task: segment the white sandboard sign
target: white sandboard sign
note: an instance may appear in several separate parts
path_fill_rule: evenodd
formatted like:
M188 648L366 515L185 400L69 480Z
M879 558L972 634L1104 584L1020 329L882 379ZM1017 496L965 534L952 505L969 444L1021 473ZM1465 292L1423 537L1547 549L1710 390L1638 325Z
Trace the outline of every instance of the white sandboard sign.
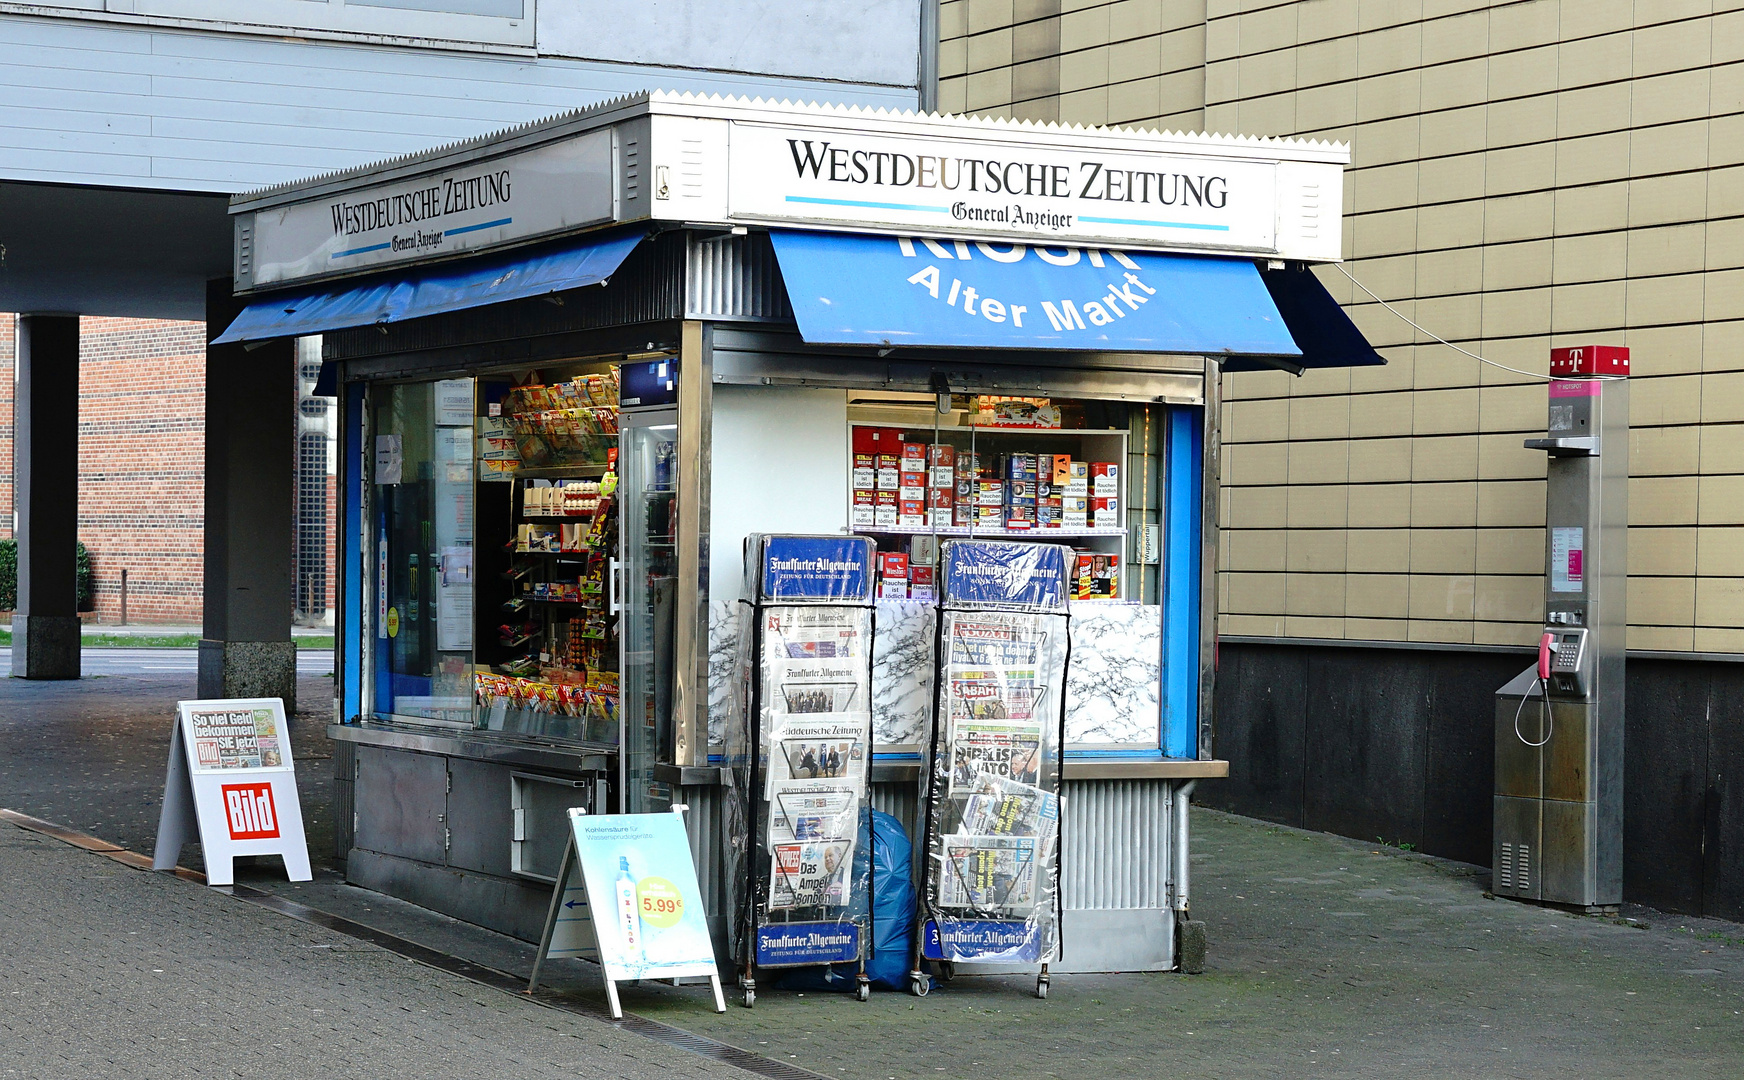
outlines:
M623 1018L615 983L650 978L708 977L718 1013L726 1011L694 863L682 817L684 806L675 804L671 813L588 816L581 807L568 810L571 830L528 989L536 989L544 960L549 957L579 957L600 962L613 1018Z
M277 854L283 857L289 881L308 881L312 876L282 698L179 701L178 719L173 732L153 867L157 870L174 870L183 847L197 838L202 845L208 885L225 886L234 884L233 862L239 856Z

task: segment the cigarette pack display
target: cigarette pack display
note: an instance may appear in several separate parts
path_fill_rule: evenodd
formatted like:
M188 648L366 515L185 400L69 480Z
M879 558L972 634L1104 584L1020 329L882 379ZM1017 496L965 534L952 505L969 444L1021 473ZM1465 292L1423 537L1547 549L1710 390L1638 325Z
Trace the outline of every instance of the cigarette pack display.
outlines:
M1091 501L1091 524L1097 528L1116 528L1121 526L1119 499L1110 497L1093 497Z
M1035 482L1030 480L1013 480L1008 482L1006 496L1007 503L1011 505L1033 505L1037 497L1037 486Z
M899 552L884 552L879 554L879 568L881 576L885 579L907 579L909 575L909 561L907 553Z
M1006 457L1005 477L1013 481L1034 481L1037 477L1037 456L1033 454L1021 453L1013 453Z
M915 442L903 442L901 446L901 459L900 470L904 472L924 473L927 468L928 455L927 444Z
M1037 523L1036 512L1036 507L1031 506L1012 506L1007 508L1006 528L1012 530L1027 530L1034 529Z
M908 599L919 601L936 601L937 597L936 586L921 586L910 582L909 587Z
M955 468L951 465L934 465L929 466L928 486L935 489L952 490L955 484Z
M909 584L906 580L896 579L888 579L880 582L878 593L880 599L909 599Z
M898 489L900 482L900 457L896 454L882 453L877 456L877 489L882 490L894 491Z
M1078 552L1073 594L1074 600L1119 599L1119 554Z
M1065 528L1084 528L1088 526L1089 499L1083 497L1067 495L1061 499L1061 525Z
M876 455L872 453L857 453L853 454L852 488L857 489L876 489Z
M873 527L876 523L876 491L856 489L853 493L852 524L856 527Z
M1005 484L998 480L982 480L977 482L976 489L976 505L982 507L998 507L1003 505L1005 494Z
M927 491L927 505L929 510L936 510L941 509L949 511L954 507L956 500L954 494L951 490L934 488Z
M931 565L916 564L911 562L908 575L911 585L920 585L931 586L935 584L936 578L936 568Z
M905 528L920 528L925 526L927 519L926 515L927 505L924 499L900 499L898 503L898 527Z
M1090 465L1090 478L1094 495L1102 497L1119 496L1119 467L1118 463L1099 462Z
M981 454L970 452L957 452L955 465L958 476L973 478L979 475L981 464Z
M1004 506L985 506L977 505L975 509L975 526L979 528L1004 528Z
M899 476L899 500L925 500L927 474L919 472L901 472Z
M955 447L949 444L940 443L929 445L927 459L929 468L934 469L954 470L957 463L957 456Z
M875 493L876 500L875 507L875 526L881 528L897 528L898 504L897 492L893 490L880 490Z
M955 524L955 512L953 507L947 506L942 508L929 507L927 513L927 528L949 528Z
M1058 497L1038 501L1037 510L1037 524L1039 528L1058 528L1061 524L1061 505Z
M954 525L961 527L967 527L974 525L976 508L973 501L959 498L954 506Z

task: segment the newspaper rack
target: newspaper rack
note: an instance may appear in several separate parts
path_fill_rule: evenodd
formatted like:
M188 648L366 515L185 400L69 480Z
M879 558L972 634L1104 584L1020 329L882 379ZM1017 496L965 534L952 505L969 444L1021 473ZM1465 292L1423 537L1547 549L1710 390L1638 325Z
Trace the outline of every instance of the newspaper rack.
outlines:
M871 942L869 801L872 754L871 668L874 613L872 597L874 541L857 536L753 534L745 540L746 600L741 600L735 682L726 740L728 882L736 920L732 940L746 1008L754 1005L758 970L840 964L857 964L856 996L864 1002L871 992L865 966Z
M930 990L929 961L948 980L958 964L1039 966L1036 996L1047 997L1049 964L1057 948L1061 755L1064 742L1064 684L1069 657L1066 570L1073 553L1062 545L970 540L942 544L942 595L936 627L933 719L921 768L922 862L910 989L918 997Z

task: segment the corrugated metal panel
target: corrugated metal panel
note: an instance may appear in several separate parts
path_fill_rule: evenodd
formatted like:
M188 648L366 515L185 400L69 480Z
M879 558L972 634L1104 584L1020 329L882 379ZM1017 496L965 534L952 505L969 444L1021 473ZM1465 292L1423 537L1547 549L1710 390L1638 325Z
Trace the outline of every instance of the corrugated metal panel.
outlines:
M724 874L724 861L722 851L723 805L724 787L712 786L689 786L678 789L677 796L688 808L685 814L687 829L702 891L705 912L712 917L727 917L728 896Z
M1067 782L1063 787L1062 856L1062 894L1066 909L1169 908L1171 784L1155 780L1095 780Z
M771 244L766 234L701 236L691 235L688 251L686 317L697 319L736 318L785 321L793 317Z
M919 797L916 782L911 781L884 783L874 783L872 787L872 804L875 809L888 814L897 819L907 832L912 842L918 843L917 821Z

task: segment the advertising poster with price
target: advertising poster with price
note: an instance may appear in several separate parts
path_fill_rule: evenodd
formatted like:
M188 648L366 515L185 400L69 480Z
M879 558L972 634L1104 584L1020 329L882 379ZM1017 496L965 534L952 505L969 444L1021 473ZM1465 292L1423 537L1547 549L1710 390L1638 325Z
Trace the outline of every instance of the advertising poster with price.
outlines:
M274 854L282 856L290 881L308 881L312 877L283 702L277 698L186 701L178 703L178 718L173 731L153 868L173 869L185 844L198 841L202 847L209 885L233 885L233 860L241 856Z
M592 933L605 977L613 981L714 975L716 967L689 839L681 815L670 813L594 816L572 809L570 816L575 855L585 884Z

